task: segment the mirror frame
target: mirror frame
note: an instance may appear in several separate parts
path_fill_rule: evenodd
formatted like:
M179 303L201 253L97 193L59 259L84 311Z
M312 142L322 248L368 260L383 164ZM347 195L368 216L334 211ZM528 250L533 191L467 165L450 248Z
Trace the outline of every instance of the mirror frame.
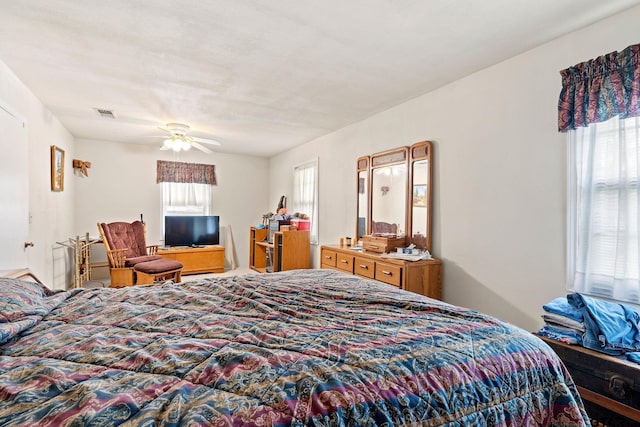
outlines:
M367 205L365 215L365 224L364 235L370 234L371 197L370 184L370 173L369 169L370 161L370 156L364 156L357 159L356 187L356 192L357 196L356 203L356 231L355 233L356 243L361 237L358 232L359 228L360 208L360 194L361 189L360 180L360 172L366 172L366 181L363 190L366 194Z
M367 171L367 182L365 188L367 192L366 235L370 235L372 230L373 196L373 174L375 169L401 164L406 164L406 171L405 208L405 238L408 243L414 243L418 247L431 251L432 243L433 192L433 143L429 141L422 141L412 145L400 147L366 156L357 158L356 179L356 227L355 237L358 237L358 219L360 214L359 197L360 186L359 177L361 172ZM424 239L418 239L414 241L412 228L413 218L413 190L414 180L413 171L415 162L426 160L428 165L427 172L426 212L427 221Z
M399 165L404 165L405 169L404 208L404 224L403 231L405 235L405 241L409 231L407 227L410 218L408 209L410 201L409 194L409 188L410 181L408 176L409 160L409 147L401 147L377 153L370 156L371 159L369 173L369 216L367 220L367 226L368 234L372 233L373 229L372 225L374 208L374 200L373 196L374 192L373 186L374 182L374 172L378 169Z
M411 156L408 174L409 174L411 201L408 207L410 215L408 225L408 236L410 236L410 242L420 248L424 248L431 252L432 244L432 229L433 207L433 158L432 154L433 150L433 143L430 141L422 141L412 145L410 149ZM426 211L427 218L424 242L422 239L414 239L413 228L413 196L414 174L414 166L416 162L427 160L427 174Z

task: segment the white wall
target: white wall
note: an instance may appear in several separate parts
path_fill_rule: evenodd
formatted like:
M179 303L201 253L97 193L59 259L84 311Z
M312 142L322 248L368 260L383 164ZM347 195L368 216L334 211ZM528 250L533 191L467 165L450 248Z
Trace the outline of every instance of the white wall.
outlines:
M559 71L577 63L639 42L640 6L566 36L316 140L270 159L270 199L274 200L282 194L291 194L291 168L296 164L313 157L319 157L319 236L320 244L335 244L341 237L355 234L356 196L354 185L356 159L360 156L425 140L435 141L433 253L444 261L443 297L445 301L486 312L530 330L537 330L542 324L540 317L542 304L565 293L565 135L557 132L556 107L561 84ZM315 247L313 261L316 267L319 263L319 254Z
M76 158L92 163L87 177L75 175L76 187L75 210L76 216L75 233L82 236L88 232L92 236L98 236L97 222L132 221L139 219L142 213L147 224L147 244L162 244L161 191L160 185L156 183L156 160L165 160L212 164L216 165L217 186L213 190L213 215L220 215L221 237L221 246L230 247L225 239L227 227L231 226L236 253L240 267L248 267L249 239L249 227L262 223L262 213L269 211L268 194L268 160L264 158L217 153L204 154L196 150L181 153L177 159L172 151L161 151L159 144L134 144L78 139L76 145Z
M55 243L69 238L72 232L74 221L73 203L75 194L70 161L74 154L74 139L51 113L14 74L4 63L0 60L0 103L6 106L26 121L27 125L29 165L29 210L30 214L29 239L36 245L28 250L29 265L16 267L28 267L49 286L62 289L71 279L67 262L68 257L65 249ZM55 145L66 151L64 192L50 192L50 145ZM2 181L1 186L12 184Z

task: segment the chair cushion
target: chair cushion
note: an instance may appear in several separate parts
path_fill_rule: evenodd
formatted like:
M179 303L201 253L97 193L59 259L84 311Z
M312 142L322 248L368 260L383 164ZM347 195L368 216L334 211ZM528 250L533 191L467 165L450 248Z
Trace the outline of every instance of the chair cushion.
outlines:
M147 255L144 227L144 224L138 220L132 223L122 222L115 222L107 224L103 223L101 225L104 231L105 237L108 242L110 249L127 249L126 254L126 258L130 258Z
M134 270L142 272L148 274L156 274L165 272L173 270L177 270L183 268L183 264L175 260L162 258L162 259L143 262L139 263L134 266Z
M158 255L143 255L145 256L141 256L130 258L126 258L125 261L125 267L132 267L139 263L144 262L153 261L155 260L162 259L162 256Z

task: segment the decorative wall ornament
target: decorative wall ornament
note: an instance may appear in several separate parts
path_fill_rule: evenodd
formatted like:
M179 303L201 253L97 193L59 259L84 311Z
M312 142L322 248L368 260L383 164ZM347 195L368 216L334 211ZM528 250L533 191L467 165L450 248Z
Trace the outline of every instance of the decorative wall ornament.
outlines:
M77 159L73 159L72 164L73 169L74 167L74 171L78 171L81 175L88 176L88 170L91 166L91 162L79 160Z

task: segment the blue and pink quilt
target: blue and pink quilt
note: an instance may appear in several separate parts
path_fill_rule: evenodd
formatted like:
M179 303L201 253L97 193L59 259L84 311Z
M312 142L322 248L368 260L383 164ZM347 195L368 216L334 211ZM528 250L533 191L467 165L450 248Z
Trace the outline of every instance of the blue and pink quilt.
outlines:
M101 426L454 426L482 425L519 426L584 426L589 424L575 386L562 364L549 347L528 332L485 315L397 289L381 283L329 270L299 270L290 272L237 276L115 289L87 289L53 293L38 284L0 278L0 425Z

